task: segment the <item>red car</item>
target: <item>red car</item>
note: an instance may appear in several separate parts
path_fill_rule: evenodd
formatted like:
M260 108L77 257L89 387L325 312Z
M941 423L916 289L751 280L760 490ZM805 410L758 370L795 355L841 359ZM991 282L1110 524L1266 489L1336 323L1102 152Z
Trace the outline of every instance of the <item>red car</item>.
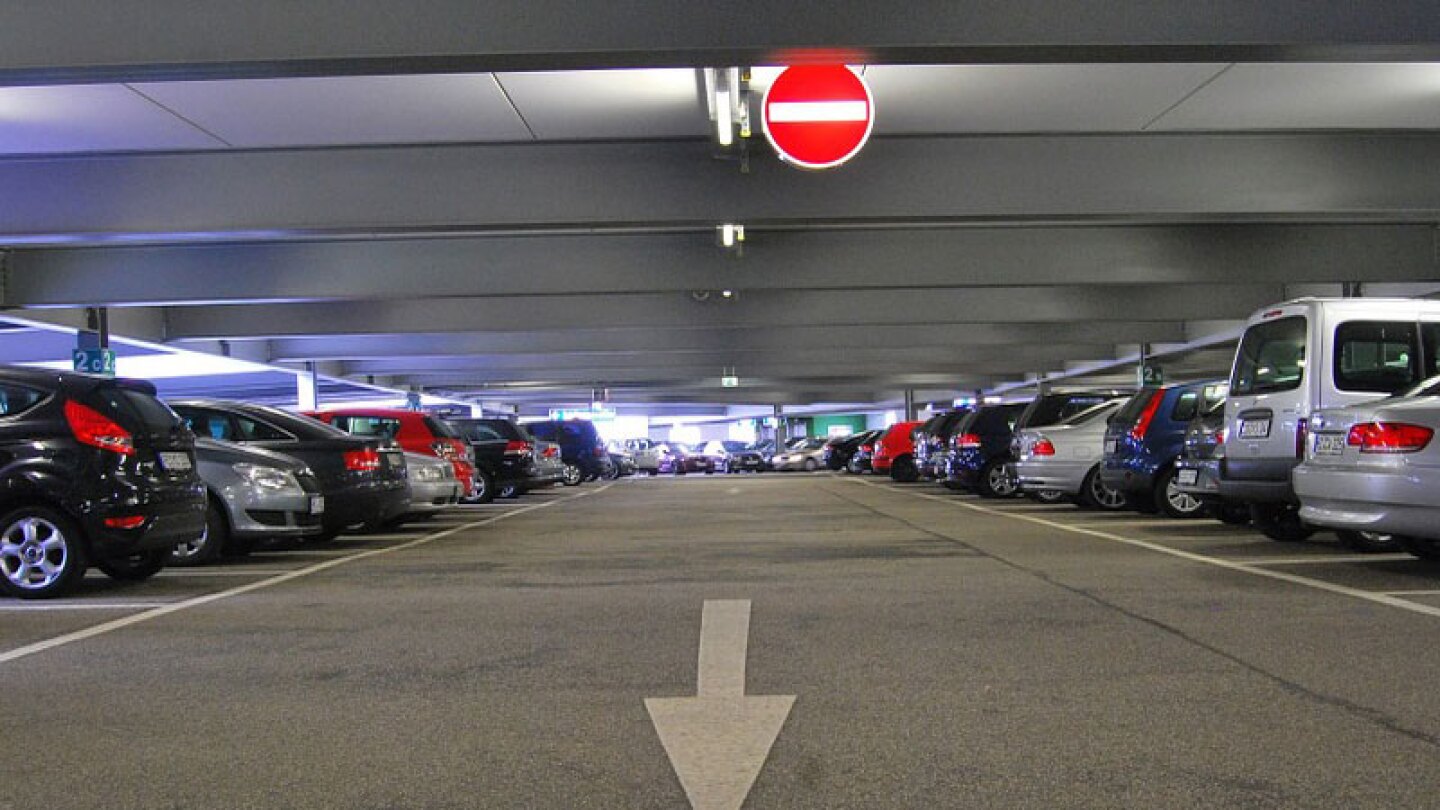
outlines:
M921 421L907 421L894 424L875 443L874 454L871 463L874 474L888 474L897 481L913 481L919 476L914 457L915 448L913 434L915 430L925 423Z
M307 414L353 435L392 441L406 451L446 459L452 463L462 490L468 496L474 492L475 470L467 443L452 429L439 419L420 412L398 409L370 408L344 408Z

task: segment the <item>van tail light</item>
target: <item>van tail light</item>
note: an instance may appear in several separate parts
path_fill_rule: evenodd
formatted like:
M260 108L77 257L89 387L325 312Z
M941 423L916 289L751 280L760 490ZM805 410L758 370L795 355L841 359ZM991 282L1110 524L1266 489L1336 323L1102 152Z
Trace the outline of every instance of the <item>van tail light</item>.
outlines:
M511 440L506 443L504 450L504 455L526 456L531 455L533 451L533 445L527 441L519 440Z
M959 449L973 449L981 447L982 443L981 438L978 434L970 433L965 433L956 436L953 441L955 447Z
M1353 425L1347 436L1347 445L1361 448L1359 452L1385 454L1418 452L1427 447L1435 432L1429 427L1400 423L1371 422Z
M1141 441L1145 438L1149 428L1164 398L1164 390L1154 390L1150 399L1134 425L1129 432L1129 436L1136 441Z
M351 451L344 453L344 463L347 471L356 472L370 472L377 471L381 465L380 455L376 450L367 448L362 450Z
M1056 456L1056 450L1052 442L1046 438L1040 438L1031 446L1031 454L1035 456Z
M140 514L134 516L112 517L103 519L104 524L107 528L124 529L132 529L140 527L145 522L146 518Z
M1296 458L1303 460L1305 457L1309 428L1309 419L1298 419L1296 427L1295 450Z
M64 416L75 439L84 444L125 455L130 455L136 452L132 434L98 411L73 400L66 400L64 407Z

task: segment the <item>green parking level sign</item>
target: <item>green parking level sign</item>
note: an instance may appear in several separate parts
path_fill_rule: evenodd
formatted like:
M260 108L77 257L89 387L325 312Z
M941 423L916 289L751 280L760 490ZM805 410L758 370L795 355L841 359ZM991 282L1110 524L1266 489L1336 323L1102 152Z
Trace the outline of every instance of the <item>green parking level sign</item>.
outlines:
M106 348L88 348L86 349L75 349L72 354L74 371L109 376L115 376L115 368L116 356L113 350Z

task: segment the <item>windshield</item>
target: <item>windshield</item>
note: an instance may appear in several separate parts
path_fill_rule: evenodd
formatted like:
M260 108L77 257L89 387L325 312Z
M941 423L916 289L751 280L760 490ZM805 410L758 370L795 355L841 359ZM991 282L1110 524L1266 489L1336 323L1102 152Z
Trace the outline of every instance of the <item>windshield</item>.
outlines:
M1250 395L1286 391L1298 388L1303 380L1306 361L1306 344L1307 320L1301 315L1258 324L1247 330L1238 348L1230 389L1234 395Z

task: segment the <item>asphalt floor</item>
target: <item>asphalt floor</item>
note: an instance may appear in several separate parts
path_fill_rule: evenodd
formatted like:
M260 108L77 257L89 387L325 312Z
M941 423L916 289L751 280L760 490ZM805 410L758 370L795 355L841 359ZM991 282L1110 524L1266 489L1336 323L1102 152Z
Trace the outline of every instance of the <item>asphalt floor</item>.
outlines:
M1355 555L1324 534L1302 544L1275 544L1246 527L961 496L932 484L901 485L868 476L800 473L631 479L537 493L515 502L462 507L394 534L343 537L328 545L272 549L207 568L163 571L149 583L115 584L93 573L74 596L46 603L0 602L0 743L8 761L0 808L682 808L690 806L643 701L696 695L700 618L705 600L750 601L746 695L797 698L748 799L746 808L1440 807L1440 644L1440 566L1399 555Z

